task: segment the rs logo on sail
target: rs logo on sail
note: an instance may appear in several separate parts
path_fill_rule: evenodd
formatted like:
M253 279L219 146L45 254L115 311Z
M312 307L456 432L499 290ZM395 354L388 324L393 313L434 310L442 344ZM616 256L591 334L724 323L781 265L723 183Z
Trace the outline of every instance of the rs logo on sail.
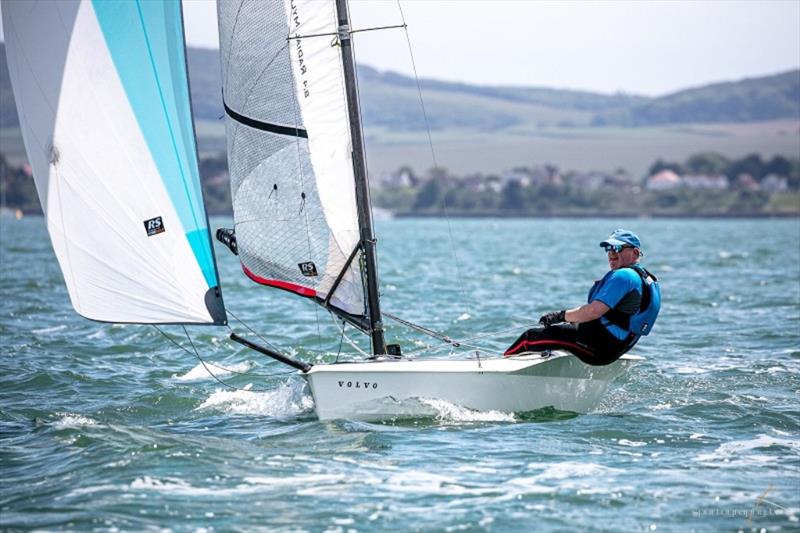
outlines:
M370 389L377 389L379 385L375 382L367 382L351 381L347 381L339 380L338 384L340 388Z
M161 216L155 218L144 221L144 225L148 236L156 235L164 232L165 228Z

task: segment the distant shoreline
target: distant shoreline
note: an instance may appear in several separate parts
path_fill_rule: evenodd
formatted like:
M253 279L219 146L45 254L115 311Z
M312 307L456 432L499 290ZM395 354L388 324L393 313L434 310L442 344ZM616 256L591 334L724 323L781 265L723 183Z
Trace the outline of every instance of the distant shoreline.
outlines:
M722 213L711 214L693 213L648 213L644 214L624 213L573 213L531 214L509 213L476 213L472 214L460 213L437 214L429 213L394 213L393 218L520 218L535 218L539 219L568 218L580 219L585 218L636 218L640 219L661 218L723 219L792 218L800 218L800 212L795 213L732 213L728 214Z

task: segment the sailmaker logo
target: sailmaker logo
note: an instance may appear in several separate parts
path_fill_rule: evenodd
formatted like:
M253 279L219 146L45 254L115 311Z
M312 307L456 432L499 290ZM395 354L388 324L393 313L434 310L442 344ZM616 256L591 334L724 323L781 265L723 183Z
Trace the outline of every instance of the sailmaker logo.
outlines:
M148 236L153 236L164 232L165 228L161 216L155 218L144 221L144 226L146 230Z
M308 79L306 79L307 71L307 66L304 58L304 54L301 39L295 38L298 67L302 78L300 80L304 98L308 98L310 95ZM295 31L298 31L301 25L301 19L296 1L292 0L290 3L291 17L294 23Z
M340 388L357 389L378 389L378 382L358 381L351 381L339 380L338 384Z

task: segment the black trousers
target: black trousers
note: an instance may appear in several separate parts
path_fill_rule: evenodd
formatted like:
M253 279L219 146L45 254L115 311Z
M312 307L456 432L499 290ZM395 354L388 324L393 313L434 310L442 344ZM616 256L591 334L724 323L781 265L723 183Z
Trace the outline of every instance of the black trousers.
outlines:
M630 339L620 340L609 333L599 320L579 324L559 324L546 327L537 327L530 329L521 335L505 352L506 356L516 355L524 352L560 349L570 351L585 363L592 365L605 365L614 362L634 345L635 341Z

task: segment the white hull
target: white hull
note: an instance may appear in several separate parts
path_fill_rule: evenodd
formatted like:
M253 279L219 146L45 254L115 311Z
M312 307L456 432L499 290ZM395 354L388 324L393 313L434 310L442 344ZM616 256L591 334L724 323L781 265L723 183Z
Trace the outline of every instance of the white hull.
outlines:
M315 365L305 376L311 388L319 420L340 419L378 420L419 416L429 416L436 413L424 400L440 400L479 411L526 412L550 406L558 410L585 413L594 407L611 382L642 357L626 355L614 363L604 366L589 366L567 352L555 352L549 357L534 354L509 358L497 358L476 360L393 360Z

